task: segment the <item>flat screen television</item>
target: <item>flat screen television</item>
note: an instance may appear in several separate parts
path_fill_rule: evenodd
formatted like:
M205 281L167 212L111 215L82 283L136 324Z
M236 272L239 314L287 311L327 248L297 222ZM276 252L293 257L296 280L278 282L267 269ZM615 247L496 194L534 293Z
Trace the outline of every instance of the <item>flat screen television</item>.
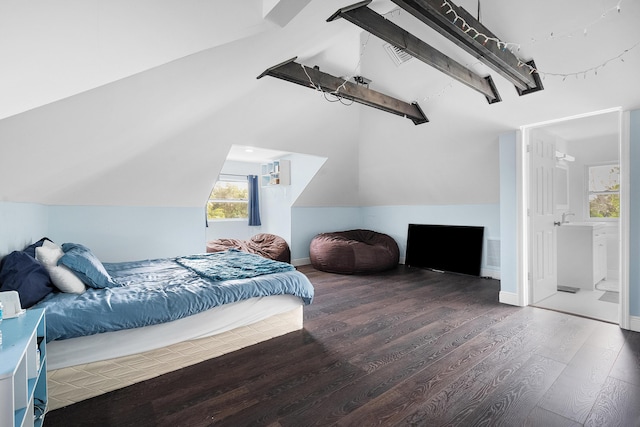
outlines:
M477 276L481 275L481 267L484 227L477 226L436 225L422 224L409 224L408 229L407 246L405 264L409 266L427 268L440 271L458 273Z

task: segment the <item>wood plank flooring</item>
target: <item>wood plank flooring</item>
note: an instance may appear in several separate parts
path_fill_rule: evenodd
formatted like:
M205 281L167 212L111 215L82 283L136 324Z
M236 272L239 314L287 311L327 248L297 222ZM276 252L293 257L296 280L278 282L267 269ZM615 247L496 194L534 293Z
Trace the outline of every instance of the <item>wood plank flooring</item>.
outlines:
M346 276L319 272L308 266L300 268L317 288L314 303L305 308L305 329L132 386L48 413L45 426L309 426L640 426L640 335L607 323L531 307L521 308L498 304L499 281L439 273L401 266L391 272L367 276Z

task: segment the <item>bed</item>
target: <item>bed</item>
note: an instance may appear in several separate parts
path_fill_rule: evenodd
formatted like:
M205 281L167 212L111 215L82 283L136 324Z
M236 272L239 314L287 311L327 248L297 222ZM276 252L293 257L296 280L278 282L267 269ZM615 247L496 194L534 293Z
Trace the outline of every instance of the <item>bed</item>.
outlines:
M46 309L49 410L61 407L215 357L302 328L302 308L313 300L313 287L306 277L289 264L234 250L164 259L119 263L97 263L108 280L97 287L86 285L87 277L82 278L82 290L50 293L31 307ZM35 256L47 267L52 280L61 270L69 274L69 266L51 262L44 254L54 245L44 244ZM89 276L96 272L73 270L76 277Z

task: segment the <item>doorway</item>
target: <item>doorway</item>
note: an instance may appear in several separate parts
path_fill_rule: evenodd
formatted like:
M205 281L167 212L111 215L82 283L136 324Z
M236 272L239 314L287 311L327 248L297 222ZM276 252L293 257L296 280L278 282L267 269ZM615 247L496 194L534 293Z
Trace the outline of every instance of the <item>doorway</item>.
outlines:
M528 196L527 239L529 279L527 293L530 305L620 324L622 304L626 302L621 296L621 239L624 223L620 208L620 192L617 199L618 214L600 214L593 209L594 202L589 193L591 171L617 167L618 177L622 161L622 114L618 109L524 127L523 132L524 143L528 148L525 164L525 179L528 183Z

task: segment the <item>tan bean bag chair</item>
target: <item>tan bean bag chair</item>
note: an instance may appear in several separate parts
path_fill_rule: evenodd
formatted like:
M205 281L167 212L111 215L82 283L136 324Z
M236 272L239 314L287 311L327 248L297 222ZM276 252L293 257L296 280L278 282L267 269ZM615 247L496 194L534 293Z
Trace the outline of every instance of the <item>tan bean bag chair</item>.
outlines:
M310 246L310 259L314 268L323 271L344 274L361 274L379 272L395 268L399 262L399 247L393 238L388 235L368 230L357 229L346 231L325 233L319 234L312 239Z
M290 249L286 241L281 237L276 235L265 233L261 233L255 235L248 240L232 239L223 238L207 242L206 252L218 252L227 250L232 248L246 252L260 255L266 258L284 262L290 263L291 259Z

